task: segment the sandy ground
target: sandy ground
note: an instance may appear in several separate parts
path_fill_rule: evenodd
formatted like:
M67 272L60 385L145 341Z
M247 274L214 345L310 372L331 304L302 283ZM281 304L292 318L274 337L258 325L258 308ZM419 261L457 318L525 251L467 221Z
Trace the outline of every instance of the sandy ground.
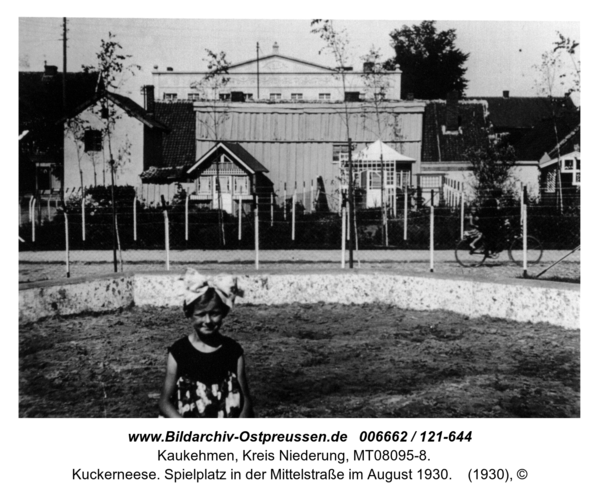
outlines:
M245 349L249 379L258 417L578 417L580 410L580 332L545 324L526 324L490 318L471 319L444 311L416 312L383 305L360 306L291 304L283 306L238 306L225 321L223 332L239 341ZM24 417L155 417L166 357L166 347L190 330L180 308L137 308L99 316L81 315L20 325L20 415Z
M176 270L191 266L209 271L242 272L256 271L254 251L213 251L187 250L169 252L170 268ZM313 250L302 250L286 251L260 251L259 271L300 271L321 266L328 268L341 268L341 253L337 251ZM420 250L360 251L355 256L355 269L386 268L408 273L425 273L430 271L429 251ZM496 260L488 260L483 266L475 268L463 268L455 260L453 251L435 251L433 266L434 272L440 273L499 279L519 278L523 276L523 268L512 263L505 252ZM66 278L65 252L55 251L51 252L21 252L19 256L19 282L27 282ZM72 251L70 257L70 277L113 273L112 251ZM166 256L164 251L123 251L123 272L166 270ZM541 279L580 282L580 252L575 252L543 274ZM569 252L552 250L545 251L541 263L528 267L528 274L533 278Z

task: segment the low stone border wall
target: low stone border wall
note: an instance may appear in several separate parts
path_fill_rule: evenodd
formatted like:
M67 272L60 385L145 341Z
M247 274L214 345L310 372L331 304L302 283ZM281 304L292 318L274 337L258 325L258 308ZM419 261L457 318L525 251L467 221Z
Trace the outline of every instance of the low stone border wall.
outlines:
M580 290L579 285L563 283L521 280L516 279L503 282L435 274L405 275L395 272L371 270L367 272L337 270L299 273L263 272L239 276L238 283L245 295L236 302L253 304L318 303L365 304L378 303L389 304L405 309L427 310L442 309L474 317L485 315L525 322L546 322L572 329L579 329L579 314ZM133 305L173 306L182 305L183 272L117 274L94 278L74 279L61 282L43 282L20 286L19 313L20 322L28 322L56 314L65 315L87 311L96 312L109 311Z

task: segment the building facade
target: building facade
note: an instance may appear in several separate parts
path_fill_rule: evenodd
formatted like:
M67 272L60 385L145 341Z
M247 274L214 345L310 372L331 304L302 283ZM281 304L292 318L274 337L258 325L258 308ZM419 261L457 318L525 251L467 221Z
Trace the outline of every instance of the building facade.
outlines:
M356 71L349 67L344 68L346 86L344 91L339 71L332 68L285 56L279 54L279 49L276 42L272 54L229 66L227 77L229 80L225 86L214 89L210 87L210 83L203 82L208 72L175 71L171 68L153 71L153 81L157 99L167 101L195 101L211 99L232 100L238 102L242 100L265 101L310 101L333 102L347 99L356 101L368 97L369 89L366 84L365 75L371 73L368 63ZM378 87L385 86L383 98L391 100L400 100L401 70L383 73Z

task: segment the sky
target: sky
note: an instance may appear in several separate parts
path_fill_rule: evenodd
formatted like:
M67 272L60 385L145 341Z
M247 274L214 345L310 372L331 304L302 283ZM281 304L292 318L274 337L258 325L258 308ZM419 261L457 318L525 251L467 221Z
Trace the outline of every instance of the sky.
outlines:
M69 71L79 70L83 64L93 64L102 39L107 39L110 30L123 47L123 53L131 55L130 62L142 66L136 76L124 80L121 92L141 102L140 86L153 83L151 73L155 66L163 70L170 66L176 71L195 71L205 69L205 49L225 52L229 61L234 63L256 58L257 42L260 56L271 55L274 42L278 42L280 54L328 66L335 65L331 55L318 54L324 44L317 35L311 33L311 21L298 19L227 19L101 18L68 16L68 42L67 67ZM456 31L456 47L469 54L466 77L469 81L466 96L500 96L505 89L513 96L536 96L540 92L535 80L539 77L533 66L540 63L543 52L551 50L559 32L573 39L580 40L580 23L575 21L490 21L438 20L437 25L438 31L452 29ZM40 17L22 16L18 21L19 70L42 71L45 62L62 70L62 17ZM406 19L394 15L398 20L383 20L355 19L334 21L337 29L346 29L350 43L350 64L358 69L361 65L361 57L372 47L380 49L385 60L395 54L390 44L390 31L420 23L422 19Z

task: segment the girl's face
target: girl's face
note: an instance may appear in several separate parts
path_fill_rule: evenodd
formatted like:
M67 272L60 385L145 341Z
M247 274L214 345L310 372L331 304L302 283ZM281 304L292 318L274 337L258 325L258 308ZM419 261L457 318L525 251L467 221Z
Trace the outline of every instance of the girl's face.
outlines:
M193 328L198 335L209 335L217 333L221 326L223 319L226 314L222 304L213 298L209 303L202 304L198 302L195 304L192 316L192 322Z

